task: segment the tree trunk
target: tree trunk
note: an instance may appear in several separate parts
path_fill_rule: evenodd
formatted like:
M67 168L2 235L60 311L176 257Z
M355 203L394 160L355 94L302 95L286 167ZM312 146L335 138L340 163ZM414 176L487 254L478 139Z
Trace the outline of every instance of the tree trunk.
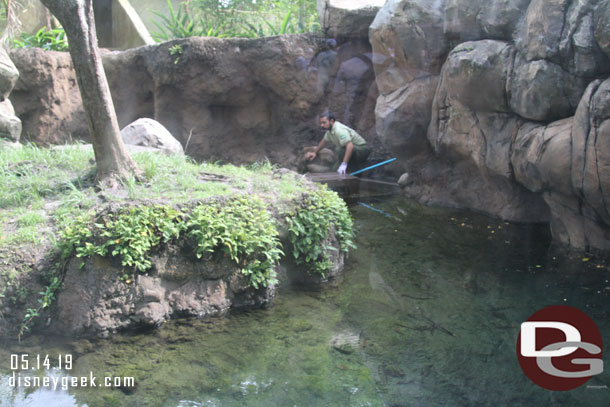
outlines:
M98 47L94 19L92 0L40 0L59 21L65 30L69 44L69 50L74 67L92 142L97 166L97 181L99 185L112 187L118 185L121 178L125 178L130 174L138 174L138 169L128 152L121 138L117 119Z

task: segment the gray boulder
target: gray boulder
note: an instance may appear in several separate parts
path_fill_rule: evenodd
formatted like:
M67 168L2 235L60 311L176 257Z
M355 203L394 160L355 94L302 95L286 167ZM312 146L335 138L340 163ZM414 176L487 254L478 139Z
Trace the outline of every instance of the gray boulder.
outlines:
M184 150L180 142L173 137L165 127L155 120L148 118L141 118L130 124L121 130L121 135L123 140L126 144L147 147L155 148L171 154L184 154Z
M594 21L594 37L598 45L608 58L610 58L610 2L605 1L599 4L596 10Z
M384 4L386 0L317 0L317 5L320 22L323 31L326 35L337 38L368 38L368 28L379 10Z
M607 204L610 200L610 79L603 81L595 81L589 87L579 107L574 119L573 132L573 161L572 178L573 186L578 195L594 210L598 217L602 219L606 225L610 225L609 208Z
M442 2L436 3L425 0L413 0L409 1L389 0L379 12L370 27L369 38L373 48L375 73L378 87L381 94L391 93L417 78L439 74L443 63L449 50L449 46L443 31L443 19Z
M509 178L511 173L509 156L512 136L518 125L518 119L513 115L502 113L492 113L476 112L458 105L446 105L442 108L442 90L437 94L438 104L435 102L431 125L428 130L428 138L437 154L447 157L447 159L471 161L482 171Z
M518 57L509 85L510 91L510 106L513 111L522 117L532 120L550 122L573 115L588 82L583 79L570 74L554 63L542 60L527 62Z
M0 102L6 99L14 87L17 80L19 76L19 72L11 60L3 46L0 46Z
M610 80L603 81L597 80L590 84L585 93L574 117L558 121L545 126L534 123L527 123L521 126L512 148L511 161L516 181L522 184L531 191L541 194L551 211L551 229L555 240L581 249L590 248L610 250L610 240L607 235L610 228L610 217L607 203L610 198L610 109Z
M20 138L21 134L22 128L21 120L15 116L15 112L13 107L9 99L5 99L4 101L0 102L0 139L4 139L13 142L18 142Z
M505 40L510 41L517 26L531 0L493 0L489 1L482 1L481 6L477 13L477 22L481 25L482 34L484 38ZM463 2L469 0L461 0Z
M511 161L514 172L515 179L520 183L533 192L542 192L551 191L567 196L572 195L572 188L570 176L572 118L567 118L544 126L534 123L526 123L520 127L512 149Z
M391 93L379 96L376 107L376 119L377 133L386 148L393 152L400 159L407 159L429 149L429 145L426 136L427 129L430 122L433 97L439 80L439 76L428 76L427 78L417 79Z
M427 170L422 172L426 177L431 168L440 173L438 177L429 176L435 186L416 185L426 182L424 177L417 177L417 182L409 186L408 190L430 202L438 201L482 210L507 219L529 221L548 218L548 210L541 196L536 195L512 181L511 154L512 142L518 131L521 120L510 111L507 101L507 82L515 52L511 45L501 41L484 40L460 44L450 54L441 73L441 80L436 91L427 136L439 162L426 161Z
M481 39L482 35L481 27L478 20L478 16L483 8L488 4L485 0L446 0L446 4L444 8L444 31L447 36L454 41L461 42Z
M493 39L511 41L514 30L531 0L447 0L444 10L444 30L446 35L450 40L459 42L486 39Z
M571 0L532 0L525 14L525 18L515 38L515 42L520 51L522 51L528 61L556 57L559 52L559 44L564 26L564 21L566 10Z
M599 47L598 42L604 43L604 25L603 18L607 15L605 2L598 2L594 0L586 0L575 2L567 0L532 0L525 16L525 20L515 38L516 45L528 61L544 59L554 62L574 75L586 77L594 77L606 72L610 69L610 62Z
M563 68L575 75L590 78L598 77L600 75L610 73L610 61L598 44L595 37L595 20L599 18L598 14L604 15L603 7L607 7L608 2L599 2L595 0L586 0L571 3L565 15L565 24L559 45L560 58L558 62Z
M586 236L592 231L600 229L598 225L593 227L589 223L585 231L585 221L581 209L581 201L574 195L570 176L573 151L571 141L571 136L573 120L569 118L544 126L534 123L526 123L520 129L513 146L513 152L511 156L515 179L531 191L541 194L550 209L551 216L550 221L551 231L555 240L579 248L584 248L588 245Z
M610 81L590 81L610 74L610 2L590 0L441 0L434 2L418 0L388 0L370 27L370 39L375 53L384 56L374 65L380 94L376 111L378 136L411 175L402 184L407 194L424 202L478 209L507 219L537 221L549 220L554 239L576 247L610 249L610 211L604 203L610 201L610 174L606 174L610 155ZM426 116L427 93L422 78L439 75L430 118ZM414 144L420 123L428 121L427 138L434 154L427 153L425 145ZM411 96L416 88L418 97Z
M518 119L508 111L506 89L506 82L514 51L510 45L502 41L484 40L461 44L451 52L441 74L441 80L435 96L431 121L428 131L428 140L437 153L463 160L470 160L479 168L506 177L510 177L510 162L509 158L510 144Z
M489 40L462 43L451 51L443 68L443 84L446 88L447 96L450 101L459 103L472 110L483 112L509 112L506 90L507 77L514 57L514 48L509 44L505 42Z

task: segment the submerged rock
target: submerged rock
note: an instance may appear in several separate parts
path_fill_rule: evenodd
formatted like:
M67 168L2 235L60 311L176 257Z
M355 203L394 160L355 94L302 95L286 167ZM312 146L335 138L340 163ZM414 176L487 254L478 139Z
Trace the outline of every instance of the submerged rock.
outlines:
M346 354L351 354L355 352L360 346L361 340L360 335L358 332L348 329L337 333L331 338L330 345L333 349L341 353Z

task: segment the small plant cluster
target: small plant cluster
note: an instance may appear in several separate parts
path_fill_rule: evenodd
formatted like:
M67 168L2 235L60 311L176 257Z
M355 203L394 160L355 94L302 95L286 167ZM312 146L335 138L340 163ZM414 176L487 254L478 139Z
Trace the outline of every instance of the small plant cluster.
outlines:
M288 228L289 238L293 248L293 255L297 264L306 264L309 274L319 274L324 277L332 264L328 254L328 250L336 250L335 248L326 244L332 227L341 246L341 250L346 252L351 248L355 248L353 240L352 220L344 201L335 192L324 187L319 190L303 196L302 201L296 210L286 214L285 219Z
M13 269L14 270L4 270L0 273L5 281L0 287L0 303L1 305L5 298L9 300L14 305L21 302L25 301L27 297L28 291L26 287L22 286L16 276L19 272Z
M18 340L20 340L22 336L30 330L32 325L33 320L39 316L41 311L51 305L55 299L55 294L61 285L62 281L57 274L57 267L48 274L48 283L43 290L38 293L40 296L38 299L38 307L34 308L28 308L22 321L18 333Z
M60 233L60 240L62 258L66 259L73 254L77 257L90 257L94 255L105 256L109 254L120 257L122 266L126 267L138 272L146 272L152 265L150 258L151 250L162 242L167 243L173 239L177 239L183 229L182 213L169 207L161 205L124 208L118 212L105 215L91 223L91 213L81 215L68 222ZM84 260L80 266L84 267Z
M251 285L256 288L276 283L274 268L282 253L275 223L263 203L256 199L236 198L223 203L217 202L196 205L189 214L163 205L130 207L118 212L104 215L92 222L92 213L77 216L66 224L60 233L61 251L64 259L74 255L80 258L87 258L95 255L104 256L110 255L120 257L122 266L137 272L146 272L152 267L151 258L152 251L159 246L184 237L192 240L198 258L208 257L219 250L241 267L241 272L248 277ZM126 273L122 278L126 280L130 277Z
M47 29L47 27L43 27L34 34L23 33L20 37L13 40L13 44L14 48L40 48L51 51L67 51L69 47L66 35L64 29L62 28Z
M241 267L241 272L250 278L250 284L254 287L273 285L277 283L274 267L279 261L282 253L277 225L263 203L257 199L238 198L225 204L218 203L196 206L186 224L189 236L196 242L196 253L198 258L210 255L219 250Z

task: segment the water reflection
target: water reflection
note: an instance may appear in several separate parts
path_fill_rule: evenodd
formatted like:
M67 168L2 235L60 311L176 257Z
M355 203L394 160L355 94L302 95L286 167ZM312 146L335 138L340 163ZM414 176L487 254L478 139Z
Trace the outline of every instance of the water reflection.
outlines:
M34 336L21 345L5 343L0 354L0 360L7 361L10 352L71 352L75 358L74 377L88 374L136 376L135 390L74 388L67 392L13 390L8 388L5 375L1 389L1 405L124 406L489 406L493 405L596 406L610 405L610 376L607 372L591 379L588 385L569 392L550 392L537 387L524 376L517 362L515 344L520 323L537 310L550 304L567 304L581 309L594 319L605 338L610 337L608 263L594 259L587 261L550 250L547 227L513 225L467 212L426 207L401 199L365 202L390 217L361 205L351 207L356 220L358 249L351 254L343 282L314 291L282 287L274 307L207 321L177 320L157 331L136 335L120 335L108 341L63 341ZM9 373L5 362L1 367L5 374Z

